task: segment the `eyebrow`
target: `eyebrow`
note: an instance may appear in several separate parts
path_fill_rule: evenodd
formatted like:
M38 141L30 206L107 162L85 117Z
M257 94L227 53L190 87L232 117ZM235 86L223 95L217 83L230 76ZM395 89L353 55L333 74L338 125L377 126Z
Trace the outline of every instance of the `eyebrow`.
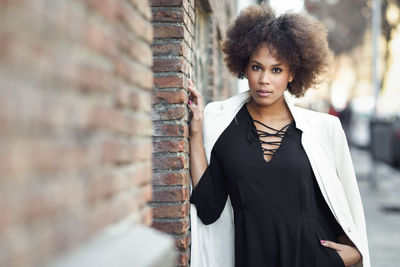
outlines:
M257 64L262 66L263 65L259 62L255 60L250 60L250 62L253 62ZM282 63L279 63L271 65L273 67L277 67L282 65Z

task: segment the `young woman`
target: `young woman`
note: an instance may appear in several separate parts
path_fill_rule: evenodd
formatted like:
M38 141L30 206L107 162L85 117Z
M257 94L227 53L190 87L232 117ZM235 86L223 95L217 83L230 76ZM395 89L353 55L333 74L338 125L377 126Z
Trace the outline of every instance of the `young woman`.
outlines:
M222 101L211 102L203 109L202 97L190 81L188 88L191 96L188 104L193 115L190 126L190 152L192 187L190 200L191 206L191 266L264 267L324 267L345 266L370 267L365 221L361 199L345 135L338 119L333 116L300 108L292 105L284 93L286 91L296 97L303 96L306 90L317 83L317 76L327 69L330 56L326 36L326 31L322 24L300 14L285 14L277 17L266 4L249 7L242 11L228 29L223 48L227 65L232 73L248 80L249 90Z

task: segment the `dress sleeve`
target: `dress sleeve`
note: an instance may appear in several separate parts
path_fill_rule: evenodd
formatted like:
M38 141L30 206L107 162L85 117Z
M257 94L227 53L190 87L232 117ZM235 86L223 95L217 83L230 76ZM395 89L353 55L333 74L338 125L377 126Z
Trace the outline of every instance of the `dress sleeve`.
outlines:
M213 223L219 218L225 206L228 194L227 185L221 162L213 148L211 152L210 162L200 179L196 187L192 190L192 194L189 202L195 204L197 211L197 213L202 222L206 225Z

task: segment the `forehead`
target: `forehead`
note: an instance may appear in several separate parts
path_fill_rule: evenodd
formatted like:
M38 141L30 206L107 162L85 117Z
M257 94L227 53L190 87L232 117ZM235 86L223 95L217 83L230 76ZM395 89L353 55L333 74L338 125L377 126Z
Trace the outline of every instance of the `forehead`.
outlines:
M284 64L277 56L277 51L273 50L267 43L262 43L254 50L253 51L251 55L249 60L255 60L259 62L260 63L269 65L270 64Z

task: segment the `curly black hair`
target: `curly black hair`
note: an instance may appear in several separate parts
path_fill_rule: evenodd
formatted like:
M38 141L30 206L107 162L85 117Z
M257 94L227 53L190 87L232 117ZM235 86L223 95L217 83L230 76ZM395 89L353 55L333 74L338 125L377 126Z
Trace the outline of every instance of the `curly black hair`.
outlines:
M332 58L332 54L328 47L327 36L327 31L324 25L320 22L301 14L291 13L286 13L276 17L272 9L267 4L263 4L250 6L241 11L237 18L229 25L225 38L222 44L222 49L225 54L225 61L230 72L239 78L244 78L245 69L249 62L249 59L252 53L260 44L264 43L268 44L270 50L274 57L289 65L290 70L294 77L293 83L288 84L288 91L296 97L300 97L304 95L307 90L320 82L319 77L328 70Z

